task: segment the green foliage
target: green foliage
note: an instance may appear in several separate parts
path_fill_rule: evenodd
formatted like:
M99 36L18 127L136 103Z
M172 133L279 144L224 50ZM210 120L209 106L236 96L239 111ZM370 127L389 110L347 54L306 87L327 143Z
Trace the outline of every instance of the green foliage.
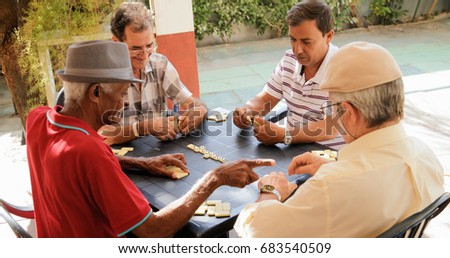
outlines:
M24 19L24 25L15 32L15 37L16 41L15 46L19 53L18 65L29 86L27 93L27 111L37 106L46 104L45 83L46 80L41 61L39 57L38 48L43 41L55 39L66 39L74 36L87 35L97 33L104 31L102 24L107 20L105 17L115 9L121 1L109 0L99 0L95 1L83 0L34 0L30 2L29 8ZM64 67L67 45L56 45L50 48L50 55L53 66L57 69Z
M385 25L396 24L400 21L402 16L406 15L407 11L402 9L403 0L373 0L369 5L370 15L369 13L368 19L372 21L372 23L377 24L377 23Z
M193 3L194 25L195 33L196 38L200 40L204 38L205 35L217 35L221 37L223 42L226 42L226 38L230 37L233 31L233 24L240 24L245 18L245 5L248 0L238 0L234 1L220 0L215 1L201 0L194 0Z
M248 26L252 26L256 28L258 35L263 35L266 31L271 30L275 30L278 37L287 35L288 31L288 28L285 21L286 16L291 7L295 5L299 1L295 0L264 0L260 1L250 1L248 11L247 17L252 18L249 20L245 20L244 23Z
M206 35L217 35L221 37L223 42L233 34L233 25L245 24L247 26L256 28L258 35L262 35L268 31L275 31L278 37L287 35L288 29L285 20L287 13L291 7L298 3L298 0L224 0L211 1L205 0L193 0L194 27L196 39L201 40ZM350 5L359 2L358 0L327 0L332 10L335 20L335 30L342 30L344 24L353 24L357 22L351 15Z
M345 25L356 26L357 22L358 22L357 18L353 16L351 8L351 6L356 6L359 2L359 0L329 0L325 1L327 2L331 9L333 14L334 20L334 30L339 31L343 30Z

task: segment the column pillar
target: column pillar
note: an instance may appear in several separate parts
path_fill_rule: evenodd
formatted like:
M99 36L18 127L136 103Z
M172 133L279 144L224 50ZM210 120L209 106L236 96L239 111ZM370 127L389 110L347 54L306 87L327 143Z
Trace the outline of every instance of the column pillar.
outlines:
M155 16L156 29L158 48L157 52L167 56L169 60L176 68L182 81L195 97L199 97L200 95L198 74L196 46L192 5L192 0L153 0L153 5Z

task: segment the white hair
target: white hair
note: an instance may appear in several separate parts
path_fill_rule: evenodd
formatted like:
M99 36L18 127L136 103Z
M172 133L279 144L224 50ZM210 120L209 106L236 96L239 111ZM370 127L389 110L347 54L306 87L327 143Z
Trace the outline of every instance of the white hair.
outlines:
M80 105L83 100L90 85L94 83L75 82L63 81L64 95L65 103L70 103L68 102L75 103L79 105ZM100 83L105 93L109 93L113 92L114 88L117 83Z
M345 93L337 92L330 92L330 96L336 101L348 101L360 111L366 120L368 127L373 127L378 126L386 122L404 118L403 117L404 95L404 87L402 79L402 78L373 87L358 91Z

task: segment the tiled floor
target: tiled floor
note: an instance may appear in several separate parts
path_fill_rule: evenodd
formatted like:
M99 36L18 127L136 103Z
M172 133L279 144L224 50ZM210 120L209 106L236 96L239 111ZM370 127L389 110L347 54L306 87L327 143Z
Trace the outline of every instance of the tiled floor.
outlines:
M405 76L406 95L405 118L404 123L410 134L420 138L427 142L443 164L445 172L445 188L450 192L450 101L450 24L450 16L444 16L431 22L365 29L352 30L336 33L333 41L338 47L348 42L359 40L374 42L384 46L393 53ZM284 52L289 46L288 38L198 48L198 57L201 97L207 104L209 108L221 107L231 110L240 105L260 91ZM14 111L4 79L0 75L0 147L0 198L5 198L17 204L26 204L31 203L28 169L26 163L25 147L20 145L21 128L19 119L13 115ZM450 206L441 215L431 222L426 232L427 237L450 237ZM0 237L15 237L0 218ZM21 221L33 234L34 226L32 221L25 220Z

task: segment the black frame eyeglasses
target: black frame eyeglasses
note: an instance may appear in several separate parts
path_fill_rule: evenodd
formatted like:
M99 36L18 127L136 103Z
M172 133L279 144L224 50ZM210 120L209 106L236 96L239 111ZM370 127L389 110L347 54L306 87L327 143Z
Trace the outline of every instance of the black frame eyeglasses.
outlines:
M339 110L336 107L340 105L343 101L338 101L340 102L333 103L333 101L328 100L323 103L320 108L322 115L327 116L331 116Z

